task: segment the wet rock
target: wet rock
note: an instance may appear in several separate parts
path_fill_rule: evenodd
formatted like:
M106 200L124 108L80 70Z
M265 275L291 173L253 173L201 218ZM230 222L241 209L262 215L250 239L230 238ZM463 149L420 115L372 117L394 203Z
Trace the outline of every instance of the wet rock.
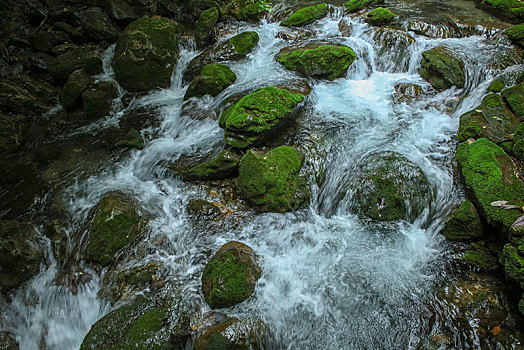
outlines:
M58 90L49 84L25 75L19 75L0 80L0 111L7 113L34 115L39 116L46 112L57 104Z
M197 43L201 48L211 43L214 39L214 35L213 30L217 23L219 19L219 12L216 7L212 7L202 12L199 18L196 23L197 30L196 35Z
M432 188L423 171L417 166L404 157L394 152L385 152L385 153L372 155L356 172L357 176L352 177L349 181L346 194L349 205L349 210L355 212L361 216L381 221L405 220L412 222L427 208L431 205L432 195Z
M24 140L24 136L29 125L28 121L24 116L20 115L11 115L0 113L0 151L11 151L16 149Z
M225 139L227 144L236 148L247 148L253 145L258 145L263 143L264 139L268 137L278 129L282 127L287 120L291 119L294 115L300 102L304 101L304 96L300 94L295 94L283 89L272 87L265 87L245 96L237 103L227 108L222 114L219 121L220 125L225 131Z
M517 129L516 133L515 133L513 142L512 147L512 152L514 156L518 159L522 161L524 161L524 123L521 123Z
M263 10L258 3L254 2L248 2L244 0L226 0L220 2L220 13L226 18L231 18L242 21L251 21L258 20L263 13Z
M472 143L463 143L459 145L456 154L456 158L462 172L469 198L473 201L480 214L487 220L488 224L507 232L511 226L521 214L519 210L506 210L500 207L492 206L491 203L497 201L507 201L511 204L524 205L524 184L515 174L515 165L509 156L497 145L486 139L479 139Z
M14 334L7 332L0 332L0 349L3 350L19 350L19 346L18 343Z
M102 266L106 266L110 264L117 252L131 242L141 234L146 224L146 220L139 214L136 203L121 193L111 193L104 197L97 206L94 217L88 242L86 246L85 254L86 260Z
M520 122L520 121L505 105L499 95L493 93L488 95L483 99L481 104L472 110L460 116L459 132L458 137L460 142L464 142L470 139L474 139L485 138L495 143L499 144L506 141L510 141Z
M94 79L86 73L84 69L80 69L72 73L67 81L63 87L60 94L60 101L62 105L65 109L69 109L73 107L77 106L81 104L81 96L82 92L88 88L94 81Z
M53 58L53 57L44 53L32 53L28 59L29 63L31 63L32 66L38 70L45 71L49 70L49 65Z
M72 43L66 43L70 45L73 43L81 45L87 43L89 40L88 36L84 32L80 24L78 26L74 26L68 23L61 21L54 23L54 28L64 32L68 34L72 41ZM54 52L56 46L52 48ZM57 45L60 46L67 44Z
M383 0L352 0L344 4L345 8L346 6L346 12L353 13L360 11L367 7L373 6L377 4L382 3L385 1Z
M339 22L338 27L340 32L343 37L350 37L351 35L351 24L347 20L343 19Z
M203 68L201 72L190 85L185 95L184 99L188 99L192 97L202 97L208 94L214 97L231 85L236 81L237 76L228 66L221 64L208 64Z
M524 5L520 1L510 0L477 0L476 3L482 8L506 21L511 21L515 23L521 23L524 19Z
M523 23L516 25L506 30L506 35L511 42L521 47L524 47L524 23Z
M46 237L50 240L51 244L52 251L55 258L59 263L65 260L67 251L69 243L69 237L66 226L66 223L55 220L45 222L44 227L44 233Z
M356 58L354 51L347 46L313 45L297 49L290 52L282 51L277 55L276 60L290 70L296 71L306 75L318 78L332 80L344 76L350 66Z
M171 169L179 174L183 179L188 181L203 180L219 180L237 176L238 170L238 166L240 159L239 155L227 150L219 153L215 158L208 162L197 165L188 169L179 169L175 166L170 166Z
M381 27L376 30L373 39L376 44L377 53L379 58L378 63L380 67L384 67L384 71L390 71L399 72L406 71L409 67L409 63L411 56L411 46L415 43L415 39L409 34L401 30L387 27Z
M483 233L483 227L476 209L471 201L464 200L450 218L441 232L448 240L457 241L465 241L481 237Z
M389 24L393 22L397 16L392 12L389 9L380 7L369 12L365 20L368 23L375 26L383 26Z
M93 84L88 88L84 90L81 94L84 109L91 118L98 118L109 115L111 109L112 101L118 96L118 92L111 82L98 82Z
M310 6L296 11L289 17L281 22L280 25L286 27L299 27L307 25L312 23L326 16L329 10L328 5L324 4L317 4L319 5Z
M222 213L219 207L213 203L205 200L199 199L190 200L186 208L187 211L190 216L198 220L212 220L218 217Z
M122 0L110 0L106 2L106 11L108 15L119 23L128 24L133 21L138 19L139 17L134 8L127 3L126 1Z
M416 84L408 83L397 83L394 87L395 91L394 98L397 103L406 102L414 99L419 96L423 94L424 92L421 86Z
M40 266L44 261L44 254L35 230L29 223L12 221L0 221L0 286L4 291L9 291L16 288L36 275L40 272Z
M239 320L235 318L231 318L226 316L215 315L212 324L203 332L197 338L194 345L194 350L219 349L235 349L239 350L246 349L261 349L265 348L260 338L260 333L264 332L261 326L255 322L247 320Z
M116 44L115 53L112 64L115 72L116 79L124 89L133 92L142 92L157 88L165 88L169 86L172 72L178 60L179 54L178 38L181 32L181 26L176 22L167 18L155 17L146 17L133 22L126 27Z
M202 277L202 288L205 300L212 309L221 308L233 306L247 299L253 294L256 282L261 274L261 270L258 264L255 252L248 246L239 242L232 241L223 245L209 261L204 269Z
M491 252L487 246L483 244L477 243L471 243L469 247L465 252L463 259L465 262L474 267L483 271L494 271L499 269L499 265L498 260L496 253Z
M99 8L94 7L86 10L82 12L81 16L81 20L83 28L87 35L93 39L99 41L106 41L110 43L115 43L118 39L120 35L120 29L112 21L106 14L106 13Z
M508 105L513 112L521 121L524 120L524 82L517 85L502 91L502 96L504 100Z
M296 210L306 203L308 198L308 189L305 179L299 176L299 172L302 166L303 156L300 151L292 147L286 146L281 146L265 154L258 154L252 150L247 151L246 155L242 158L239 169L239 175L237 181L237 186L242 197L259 210L265 212L286 212Z
M443 48L437 48L426 51L422 53L423 58L419 70L419 74L432 85L435 90L439 91L443 91L455 86L459 88L463 88L465 84L465 78L464 63L459 59L452 57L452 55Z
M81 48L71 50L53 59L49 67L50 72L57 78L61 80L66 80L75 70L84 69L88 74L93 75L100 73L102 70L102 61L100 52L96 49L89 47L83 47Z
M47 30L40 30L32 36L30 40L31 44L36 50L41 51L48 54L52 53L52 48L59 45L71 42L71 40L67 34L61 31Z
M106 349L110 348L127 349L135 348L140 349L185 349L186 344L190 337L189 319L179 300L147 299L140 297L134 302L123 306L109 313L95 323L85 337L80 348L81 350L96 349Z
M129 148L142 149L145 147L145 143L143 138L141 132L140 132L134 128L131 128L126 134L115 143L115 146L120 147Z

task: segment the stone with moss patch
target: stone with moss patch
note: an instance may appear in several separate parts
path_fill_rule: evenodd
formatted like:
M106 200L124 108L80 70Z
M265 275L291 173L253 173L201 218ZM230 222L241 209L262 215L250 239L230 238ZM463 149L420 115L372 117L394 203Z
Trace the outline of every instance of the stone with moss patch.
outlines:
M510 108L521 121L524 120L524 82L509 88L502 91L502 96L507 104L508 104Z
M157 350L184 349L190 337L190 330L189 319L179 300L163 299L147 299L140 296L136 301L113 310L95 323L85 337L80 348L81 350L96 349L121 350L134 349L153 349Z
M510 41L515 44L521 47L524 47L524 23L523 23L516 25L506 30L506 34Z
M219 19L219 12L216 7L212 7L202 12L199 18L196 23L197 30L195 36L198 46L204 46L210 43L213 37L213 30L217 23Z
M369 12L365 20L368 23L372 25L379 26L383 26L389 24L393 22L397 16L392 12L389 9L380 7Z
M496 256L487 252L479 250L466 250L463 259L467 263L472 266L485 271L493 271L499 268L498 260Z
M235 148L247 148L251 146L261 145L265 140L286 124L285 122L294 116L300 102L304 101L304 96L300 94L292 93L286 90L275 87L265 87L245 96L236 103L228 108L222 113L219 123L225 130L225 137L226 143Z
M465 114L461 115L460 120L458 137L460 142L464 142L470 139L474 139L485 138L498 144L511 140L520 122L506 106L499 95L492 93L484 97L481 104Z
M457 241L465 241L481 237L483 233L483 229L481 221L477 211L472 202L468 200L464 200L453 214L449 220L447 221L445 226L441 232L448 240Z
M241 320L220 314L213 313L208 322L212 323L196 339L194 345L194 350L221 349L233 349L237 350L260 349L267 348L262 340L267 331L264 325L259 322L250 320Z
M98 82L93 84L88 88L84 90L81 94L84 109L89 116L93 118L100 118L108 115L111 110L112 101L118 96L118 91L111 82Z
M208 162L197 165L189 169L178 171L184 180L192 181L207 180L218 180L230 178L236 176L238 172L238 165L240 161L240 157L233 152L226 150L219 153L215 158Z
M69 109L76 106L80 104L81 100L80 96L82 92L88 88L95 80L87 74L84 69L76 71L72 73L67 81L63 87L60 94L60 101L62 105L65 109Z
M100 52L93 48L89 47L84 47L71 50L68 52L58 56L52 60L49 66L49 70L52 75L61 80L66 80L75 70L84 69L88 74L93 75L102 72L102 61Z
M251 21L258 20L264 12L264 9L260 5L258 1L234 0L219 0L220 8L220 12L224 17L242 21Z
M115 192L104 197L97 207L85 253L86 260L104 266L109 265L114 258L117 252L139 236L146 223L139 214L135 203L121 193Z
M243 301L252 295L254 291L256 282L261 274L261 270L258 264L255 252L248 246L240 242L232 241L223 245L209 261L204 269L202 277L202 288L205 300L212 309L219 308L230 307Z
M500 260L503 266L507 279L513 282L519 283L522 289L524 286L524 257L519 251L518 247L510 243L504 245Z
M524 161L524 123L521 123L517 129L516 133L515 133L512 147L513 155L518 159L522 161Z
M145 17L133 22L126 27L116 44L115 53L112 64L115 72L115 77L122 87L131 92L142 92L157 88L165 88L169 86L172 72L178 60L179 54L178 38L181 32L181 26L176 21L156 16L158 17Z
M288 70L296 71L309 76L331 80L342 77L345 75L349 67L354 61L356 57L355 53L350 47L342 46L323 45L319 46L308 46L287 52L283 51L276 57L277 61L285 66Z
M521 1L517 0L479 0L475 2L477 2L481 7L507 21L519 23L524 21L524 5Z
M463 143L459 145L456 154L456 158L464 178L469 198L474 202L481 215L487 220L488 224L508 232L512 224L522 214L517 210L506 210L499 207L492 206L491 203L497 201L507 201L511 204L523 206L524 202L524 184L515 174L515 165L509 156L497 145L486 139L479 139L473 143Z
M494 79L490 84L487 89L487 92L501 92L504 88L505 86L502 80L498 79Z
M280 25L286 27L299 27L310 24L321 18L325 17L328 13L328 5L324 4L317 4L319 5L310 6L296 11L289 17L281 22Z
M465 76L464 63L459 59L453 57L446 49L441 47L429 50L422 53L422 58L421 65L419 69L419 74L432 85L433 88L438 91L443 91L455 86L459 88L463 88L465 84Z
M346 6L346 11L350 13L354 13L364 9L364 8L372 6L376 4L382 3L385 1L383 0L352 0L344 4L345 8Z
M231 85L236 81L237 77L235 73L231 70L229 66L221 64L210 64L205 66L200 74L190 85L185 95L184 99L188 99L192 97L201 97L205 95L210 95L214 97Z

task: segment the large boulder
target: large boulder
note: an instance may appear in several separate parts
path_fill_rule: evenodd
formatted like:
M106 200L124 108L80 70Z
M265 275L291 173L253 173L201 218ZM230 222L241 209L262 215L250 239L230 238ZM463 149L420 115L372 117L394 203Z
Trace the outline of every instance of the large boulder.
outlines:
M219 19L219 12L216 7L212 7L202 12L199 18L196 23L197 30L195 36L198 46L204 46L210 43L214 39L214 35L213 30Z
M379 26L383 26L389 24L393 22L397 16L390 10L386 8L379 7L369 12L365 20L368 23L372 25Z
M287 69L301 73L313 77L331 80L342 77L345 75L349 67L354 61L356 57L355 53L351 48L346 46L319 45L310 45L294 50L284 49L276 58L278 62L284 65Z
M96 349L155 349L159 350L184 349L190 337L190 328L189 319L186 313L182 308L179 300L161 299L147 299L140 296L136 301L113 310L95 323L85 337L80 347L81 350Z
M102 266L108 266L114 258L116 253L140 235L145 225L145 221L140 215L134 202L121 193L111 193L104 197L97 206L85 252L86 260Z
M86 46L87 47L76 48L58 56L52 60L49 66L49 72L57 78L61 80L67 80L73 72L80 69L84 69L88 74L93 75L102 72L102 63L101 54L97 49Z
M523 23L516 25L506 30L506 34L509 40L513 43L521 47L524 47L524 23Z
M512 140L514 134L520 122L520 121L506 106L499 95L491 93L485 97L480 105L465 114L461 115L460 120L458 137L460 142L464 142L471 139L485 138L495 143L499 144L503 142Z
M432 188L423 171L417 166L401 155L393 152L385 152L387 153L371 155L366 161L349 181L346 194L349 205L349 210L355 212L361 216L380 221L405 220L412 222L430 205L432 197Z
M422 58L421 65L419 69L419 74L432 85L435 90L439 91L443 91L455 86L459 88L463 88L465 84L465 76L464 63L460 60L452 56L448 51L440 47L429 50L422 53Z
M236 81L237 77L235 73L226 65L220 64L208 64L203 68L201 72L190 85L183 99L188 99L192 97L201 97L208 94L214 97L231 85Z
M40 264L44 262L44 254L37 234L33 226L28 223L12 221L0 221L0 288L6 291L16 288L40 272Z
M261 274L261 269L257 262L257 258L254 251L248 246L240 242L232 241L223 245L209 261L204 269L202 277L202 288L205 300L212 309L221 308L233 306L247 299L253 294L256 283Z
M281 22L280 25L286 27L300 27L315 22L315 21L324 17L328 14L328 5L324 4L317 4L319 5L310 6L296 11L289 17Z
M520 23L524 21L524 5L521 1L517 0L475 0L481 7L507 21L510 21L516 23Z
M261 145L267 137L276 133L285 122L294 116L300 102L304 101L304 96L300 94L292 93L286 90L275 87L265 87L245 96L235 104L227 108L222 114L219 122L221 126L225 131L225 137L226 143L233 147L240 148L247 148L254 145Z
M464 200L460 205L447 222L441 232L448 240L457 241L467 241L481 237L483 233L483 227L480 218L476 209L472 202L468 200Z
M181 26L176 22L167 18L157 17L145 17L133 22L126 27L116 44L115 53L112 64L115 72L116 79L124 89L133 92L143 92L157 88L167 88L170 84L170 79L179 57L178 39L181 32Z
M522 213L518 210L508 210L491 204L495 201L506 201L510 204L522 206L524 202L524 183L516 176L515 165L509 156L497 145L486 139L479 139L472 143L463 143L459 145L456 154L456 158L462 172L469 198L474 202L481 215L486 219L487 223L508 233L511 226Z
M281 146L265 154L260 154L250 149L241 160L237 182L240 195L259 210L267 212L286 212L295 210L304 205L308 198L308 191L305 179L299 176L299 172L301 168L303 157L300 151L292 147L286 146Z
M524 121L524 82L509 88L502 91L502 96L507 104L508 104L510 108L521 121Z
M382 3L385 1L383 0L352 0L344 4L345 8L346 6L346 11L350 13L354 13L362 10L367 7L372 6L376 4Z

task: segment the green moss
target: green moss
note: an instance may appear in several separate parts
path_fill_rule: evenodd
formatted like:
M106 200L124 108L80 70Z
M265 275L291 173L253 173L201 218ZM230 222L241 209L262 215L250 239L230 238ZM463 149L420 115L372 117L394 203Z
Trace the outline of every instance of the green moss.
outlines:
M232 44L235 51L240 55L244 56L251 52L259 41L259 36L256 32L252 31L246 31L235 36L228 40Z
M514 136L513 146L512 147L513 155L518 159L524 161L524 123L521 123L517 129L517 130Z
M488 92L501 92L504 88L505 86L503 82L499 79L494 79L490 84L487 89Z
M506 153L507 154L511 156L512 154L513 156L513 143L512 141L508 141L500 144L500 146Z
M184 99L188 99L192 97L201 97L208 94L214 97L231 85L236 81L237 77L235 73L231 71L229 66L221 64L208 64L203 69L200 75L196 77L194 81L190 85L185 95Z
M380 7L369 12L365 21L373 25L378 26L382 26L390 23L394 21L394 20L397 16L392 12L389 9Z
M511 140L514 133L519 123L519 119L514 116L505 105L499 95L491 93L484 98L481 104L472 110L464 114L460 118L459 130L458 137L460 142L464 142L471 139L485 138L497 144Z
M182 172L182 177L186 180L214 180L225 179L231 177L235 177L238 171L239 157L234 153L230 151L222 151L219 155L209 162L197 165L186 171Z
M432 85L433 88L438 91L443 91L452 87L455 86L459 88L463 88L465 84L465 78L464 63L460 60L451 56L450 54L443 49L439 48L422 52L422 58L421 65L419 69L419 74Z
M510 243L504 245L501 257L501 262L503 265L506 276L510 281L516 282L521 284L521 287L524 286L524 258L519 252L517 247Z
M524 119L524 82L513 87L506 89L502 91L502 96L511 109L515 114L518 117L522 120Z
M276 57L277 61L284 65L287 69L299 72L310 76L332 80L344 76L350 66L354 61L356 57L355 53L350 47L344 46L337 46L323 45L311 49L305 48L292 51L288 53L284 53L280 54Z
M225 110L222 115L220 124L225 126L225 135L226 143L233 147L240 148L246 148L263 140L264 136L278 126L293 113L297 104L304 100L304 95L292 93L286 90L273 87L265 87L245 96L232 107Z
M454 213L441 232L448 240L457 241L465 241L481 237L483 233L483 229L481 221L476 209L471 201L466 200L461 203L459 208Z
M357 12L365 8L379 3L383 3L385 1L383 0L352 0L344 4L345 7L347 12L352 13Z
M120 194L110 194L103 199L97 207L90 235L85 254L87 260L101 265L106 267L113 259L115 254L140 234L143 223L135 209L134 204Z
M279 25L286 27L298 27L313 23L313 22L326 16L328 12L328 6L325 4L319 4L314 6L310 6L296 11L288 18L282 21Z
M216 7L212 7L202 12L202 13L196 23L197 28L201 31L205 32L209 32L216 24L218 20L219 16L219 12L217 8Z
M483 251L475 250L466 250L466 251L462 259L469 264L480 269L488 271L492 271L498 269L498 261L496 257L491 254L487 253Z
M480 5L487 9L492 11L494 14L498 15L506 20L514 21L515 22L520 22L524 21L524 5L521 1L517 0L480 0Z
M306 199L304 194L307 190L305 182L299 178L298 174L301 167L302 159L301 153L294 148L286 146L281 146L271 151L265 155L258 155L250 149L242 159L239 169L239 176L237 180L237 184L241 195L249 202L262 211L283 212L292 211L297 209L304 204Z
M507 36L511 42L522 47L524 47L524 23L523 23L516 25L506 30L506 32L505 32Z
M497 207L491 206L491 202L504 200L514 204L522 206L524 199L524 186L521 180L516 177L514 164L508 155L498 146L492 142L486 139L480 139L471 144L465 143L460 144L456 153L456 158L462 172L466 186L471 195L471 199L475 202L480 214L484 216L489 224L504 230L508 231L513 222L520 216L520 212L516 210L507 210Z

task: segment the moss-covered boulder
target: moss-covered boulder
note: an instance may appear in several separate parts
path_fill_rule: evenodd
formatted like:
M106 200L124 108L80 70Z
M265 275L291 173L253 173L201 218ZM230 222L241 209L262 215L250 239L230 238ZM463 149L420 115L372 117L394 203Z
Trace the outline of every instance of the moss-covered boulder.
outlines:
M524 82L509 88L502 91L502 96L507 104L508 104L510 108L519 119L524 122Z
M346 6L346 11L350 13L354 13L363 10L364 8L372 6L376 4L382 3L385 1L383 0L352 0L344 4L345 8Z
M92 85L81 93L84 109L90 117L95 118L103 117L108 115L111 109L112 101L118 96L118 92L111 82L97 82Z
M513 244L509 243L503 246L504 247L500 257L500 260L503 266L505 272L506 278L510 281L518 283L524 290L524 255L521 249Z
M356 57L355 53L350 47L342 46L323 45L319 46L308 46L291 51L287 50L282 51L276 58L278 62L284 65L288 70L296 71L309 76L331 80L342 77L345 75L349 67L354 61Z
M399 154L392 152L386 152L382 154L376 154L369 157L356 173L357 175L350 177L346 191L346 201L349 205L348 209L363 217L381 221L404 220L412 222L421 214L424 209L429 208L433 197L430 183L422 170L417 166Z
M202 71L190 85L185 95L184 99L188 99L192 97L201 97L205 95L210 95L214 97L231 85L236 81L237 77L235 73L231 70L229 66L221 64L209 64L204 67Z
M305 204L308 198L308 191L305 179L299 176L299 172L301 168L303 157L300 151L292 147L286 146L281 146L265 154L259 154L253 150L249 150L242 159L240 164L237 185L241 196L260 211L273 212L285 212L295 210Z
M101 54L96 48L85 47L73 49L65 53L58 56L51 61L49 65L49 70L52 75L61 80L66 80L75 70L84 69L88 74L93 75L102 72L102 63Z
M472 143L463 143L459 145L456 154L456 158L464 178L468 196L475 204L480 213L490 225L508 232L511 226L522 213L517 210L507 210L500 207L492 206L491 203L498 201L504 201L520 206L524 205L524 184L515 174L515 165L509 156L497 145L486 139L479 139Z
M105 196L97 206L85 252L85 259L102 266L108 266L114 258L116 253L136 238L142 231L145 225L145 221L138 212L136 204L122 193L115 192Z
M310 24L321 18L325 17L328 13L328 5L324 4L317 4L319 5L310 6L296 11L289 17L281 22L280 25L286 27L299 27Z
M240 161L240 157L233 152L226 150L221 152L214 158L211 161L197 165L188 169L179 169L173 166L169 167L174 171L180 175L183 179L188 181L211 180L219 180L234 177L238 174L238 165Z
M258 1L232 0L219 0L220 8L220 13L226 18L232 18L236 20L245 21L254 21L259 19L264 12L264 8L260 4Z
M219 349L231 349L238 350L259 349L266 348L261 341L260 333L264 333L263 326L255 322L247 320L241 320L223 315L213 315L213 321L212 325L200 334L196 339L194 345L194 350Z
M492 92L497 93L502 91L503 90L505 86L502 80L500 79L494 79L490 84L487 89L487 92Z
M514 156L518 159L522 161L524 161L524 123L521 123L517 129L516 133L515 133L513 142L512 147L512 152Z
M202 288L205 300L212 309L219 308L230 307L243 301L250 297L254 291L256 283L261 274L261 268L259 267L255 253L250 247L240 242L232 241L223 245L209 261L204 269L202 277Z
M476 2L483 8L505 20L508 21L508 20L515 23L520 23L524 21L524 5L521 1L517 0L477 0Z
M196 23L197 30L195 36L198 46L202 47L208 44L212 41L213 37L213 30L219 19L219 12L216 7L212 7L202 12L199 18Z
M4 292L16 288L40 272L40 266L44 261L44 254L36 232L32 226L28 223L12 221L0 221L0 287Z
M463 260L471 266L475 268L479 269L483 271L494 271L499 269L499 265L497 257L486 249L485 247L480 247L477 245L473 245L471 248L466 250L463 256Z
M172 72L177 63L179 55L178 39L181 32L181 26L176 22L167 18L157 17L145 17L133 22L126 27L116 44L115 53L112 64L115 72L115 77L122 87L131 92L142 92L157 88L165 88L169 86Z
M480 105L464 114L460 118L458 138L460 142L464 142L470 139L474 139L485 138L495 143L499 144L511 140L520 122L520 121L506 106L499 95L492 93L485 97Z
M523 23L516 25L506 30L506 34L509 40L513 43L521 47L524 47L524 23Z
M437 48L422 52L422 58L421 65L419 69L419 74L432 85L433 88L438 91L443 91L452 87L463 88L465 84L465 76L464 63L460 60L454 57L446 50L442 48Z
M94 81L94 79L86 73L84 69L80 69L72 73L67 81L63 87L60 94L60 101L62 105L65 109L70 109L80 104L81 104L81 93L89 87Z
M190 328L189 319L180 302L175 300L152 299L150 300L140 297L134 302L120 307L112 311L96 322L85 337L80 348L81 350L100 349L116 350L139 349L164 350L173 349L185 349L186 344L190 337Z
M369 12L365 20L368 23L375 26L383 26L389 24L393 22L397 16L392 12L389 9L380 7Z
M222 114L219 122L221 126L225 131L225 137L226 143L233 147L240 148L246 148L262 144L266 138L276 133L285 122L294 116L300 102L304 101L304 96L300 94L292 93L284 89L273 87L265 87L245 96L235 104L227 108Z
M483 233L483 229L481 221L477 211L472 202L465 199L447 222L441 232L448 240L457 241L465 241L481 237Z

